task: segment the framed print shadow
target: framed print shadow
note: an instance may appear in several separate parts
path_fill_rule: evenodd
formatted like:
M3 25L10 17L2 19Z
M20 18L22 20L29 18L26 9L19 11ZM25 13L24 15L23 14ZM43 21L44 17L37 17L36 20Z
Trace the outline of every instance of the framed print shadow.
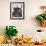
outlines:
M10 2L10 19L24 19L24 2Z

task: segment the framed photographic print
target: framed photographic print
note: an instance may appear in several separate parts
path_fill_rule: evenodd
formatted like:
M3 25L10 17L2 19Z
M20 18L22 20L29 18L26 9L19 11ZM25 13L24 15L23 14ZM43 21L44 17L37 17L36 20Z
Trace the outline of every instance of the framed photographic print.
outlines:
M10 19L24 19L24 2L10 2Z

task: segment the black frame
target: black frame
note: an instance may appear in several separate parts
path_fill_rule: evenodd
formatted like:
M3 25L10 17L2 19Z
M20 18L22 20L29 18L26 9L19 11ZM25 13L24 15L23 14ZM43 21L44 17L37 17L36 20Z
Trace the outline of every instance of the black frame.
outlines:
M23 2L10 2L10 19L19 19L17 20L22 19L24 19L25 18L24 14L25 16L25 3ZM13 3L23 3L23 18L12 18L11 15L11 4Z

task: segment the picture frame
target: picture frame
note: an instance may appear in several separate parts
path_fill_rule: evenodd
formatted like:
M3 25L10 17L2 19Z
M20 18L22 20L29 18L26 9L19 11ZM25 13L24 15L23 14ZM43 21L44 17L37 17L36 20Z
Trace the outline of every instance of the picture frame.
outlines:
M10 2L10 19L24 19L24 2Z

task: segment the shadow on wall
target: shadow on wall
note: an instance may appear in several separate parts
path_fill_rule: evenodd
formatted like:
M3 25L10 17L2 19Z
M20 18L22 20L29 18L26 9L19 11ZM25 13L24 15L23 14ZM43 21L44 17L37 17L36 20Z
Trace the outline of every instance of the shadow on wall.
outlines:
M38 20L37 21L35 16L32 16L30 20L31 20L31 24L38 27L40 26L39 22L40 23Z

